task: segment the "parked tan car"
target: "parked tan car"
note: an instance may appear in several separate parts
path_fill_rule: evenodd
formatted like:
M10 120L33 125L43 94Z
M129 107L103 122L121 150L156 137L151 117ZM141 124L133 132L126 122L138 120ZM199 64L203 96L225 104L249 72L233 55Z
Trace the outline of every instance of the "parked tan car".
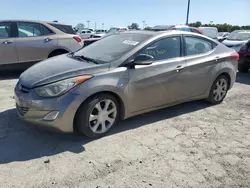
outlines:
M70 25L61 24L56 22L30 21L28 20L2 20L0 23L0 70L7 68L27 67L32 64L40 61L57 55L75 51L79 49L83 46L83 42ZM15 65L14 67L11 65Z

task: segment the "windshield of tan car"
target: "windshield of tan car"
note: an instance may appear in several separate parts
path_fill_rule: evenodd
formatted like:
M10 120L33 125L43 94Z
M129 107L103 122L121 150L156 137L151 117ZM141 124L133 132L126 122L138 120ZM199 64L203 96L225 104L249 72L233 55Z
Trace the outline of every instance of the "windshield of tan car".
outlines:
M82 56L93 59L97 62L100 63L109 63L118 59L122 57L122 56L130 51L143 42L150 38L152 35L145 34L125 33L121 34L115 34L105 37L102 39L90 45L83 48L75 53L74 56Z

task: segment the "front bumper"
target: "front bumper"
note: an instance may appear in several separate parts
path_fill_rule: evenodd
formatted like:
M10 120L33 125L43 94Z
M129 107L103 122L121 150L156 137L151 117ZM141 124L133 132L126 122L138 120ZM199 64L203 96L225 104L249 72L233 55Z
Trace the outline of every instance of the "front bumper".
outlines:
M43 128L58 132L74 132L74 128L73 124L75 115L84 97L74 93L69 92L62 96L54 98L42 98L37 95L34 90L24 91L20 90L17 83L15 90L15 96L17 113L20 118L24 121L30 124ZM53 120L49 121L44 119L46 115L54 111L58 111L58 116Z

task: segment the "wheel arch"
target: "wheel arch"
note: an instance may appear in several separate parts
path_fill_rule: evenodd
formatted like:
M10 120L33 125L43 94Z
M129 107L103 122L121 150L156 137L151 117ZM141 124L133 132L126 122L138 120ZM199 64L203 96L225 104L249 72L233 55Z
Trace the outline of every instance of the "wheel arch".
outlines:
M227 78L229 82L228 87L228 89L230 89L231 83L232 82L230 74L228 72L224 72L222 73L218 76L217 76L216 80L219 76L223 76L222 75L226 77Z
M79 111L79 110L82 106L83 105L97 95L104 94L109 94L115 97L119 103L120 113L120 119L123 120L125 116L125 105L123 100L117 93L110 91L106 90L108 91L101 91L94 93L89 96L83 101L82 102L77 109L77 110L74 116L73 123L73 128L76 133L77 131L76 124L75 122L77 114Z
M57 48L59 49L55 49L53 50L49 53L48 58L53 57L53 54L55 54L59 52L68 53L69 53L69 50L62 48Z

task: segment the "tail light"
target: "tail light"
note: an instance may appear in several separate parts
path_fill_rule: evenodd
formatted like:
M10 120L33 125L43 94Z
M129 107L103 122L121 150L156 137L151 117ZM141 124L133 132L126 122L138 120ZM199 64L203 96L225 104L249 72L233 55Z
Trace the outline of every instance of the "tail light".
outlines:
M239 54L236 52L235 52L231 54L231 58L236 59L238 62L239 60Z
M79 43L83 40L78 36L74 36L73 38Z

